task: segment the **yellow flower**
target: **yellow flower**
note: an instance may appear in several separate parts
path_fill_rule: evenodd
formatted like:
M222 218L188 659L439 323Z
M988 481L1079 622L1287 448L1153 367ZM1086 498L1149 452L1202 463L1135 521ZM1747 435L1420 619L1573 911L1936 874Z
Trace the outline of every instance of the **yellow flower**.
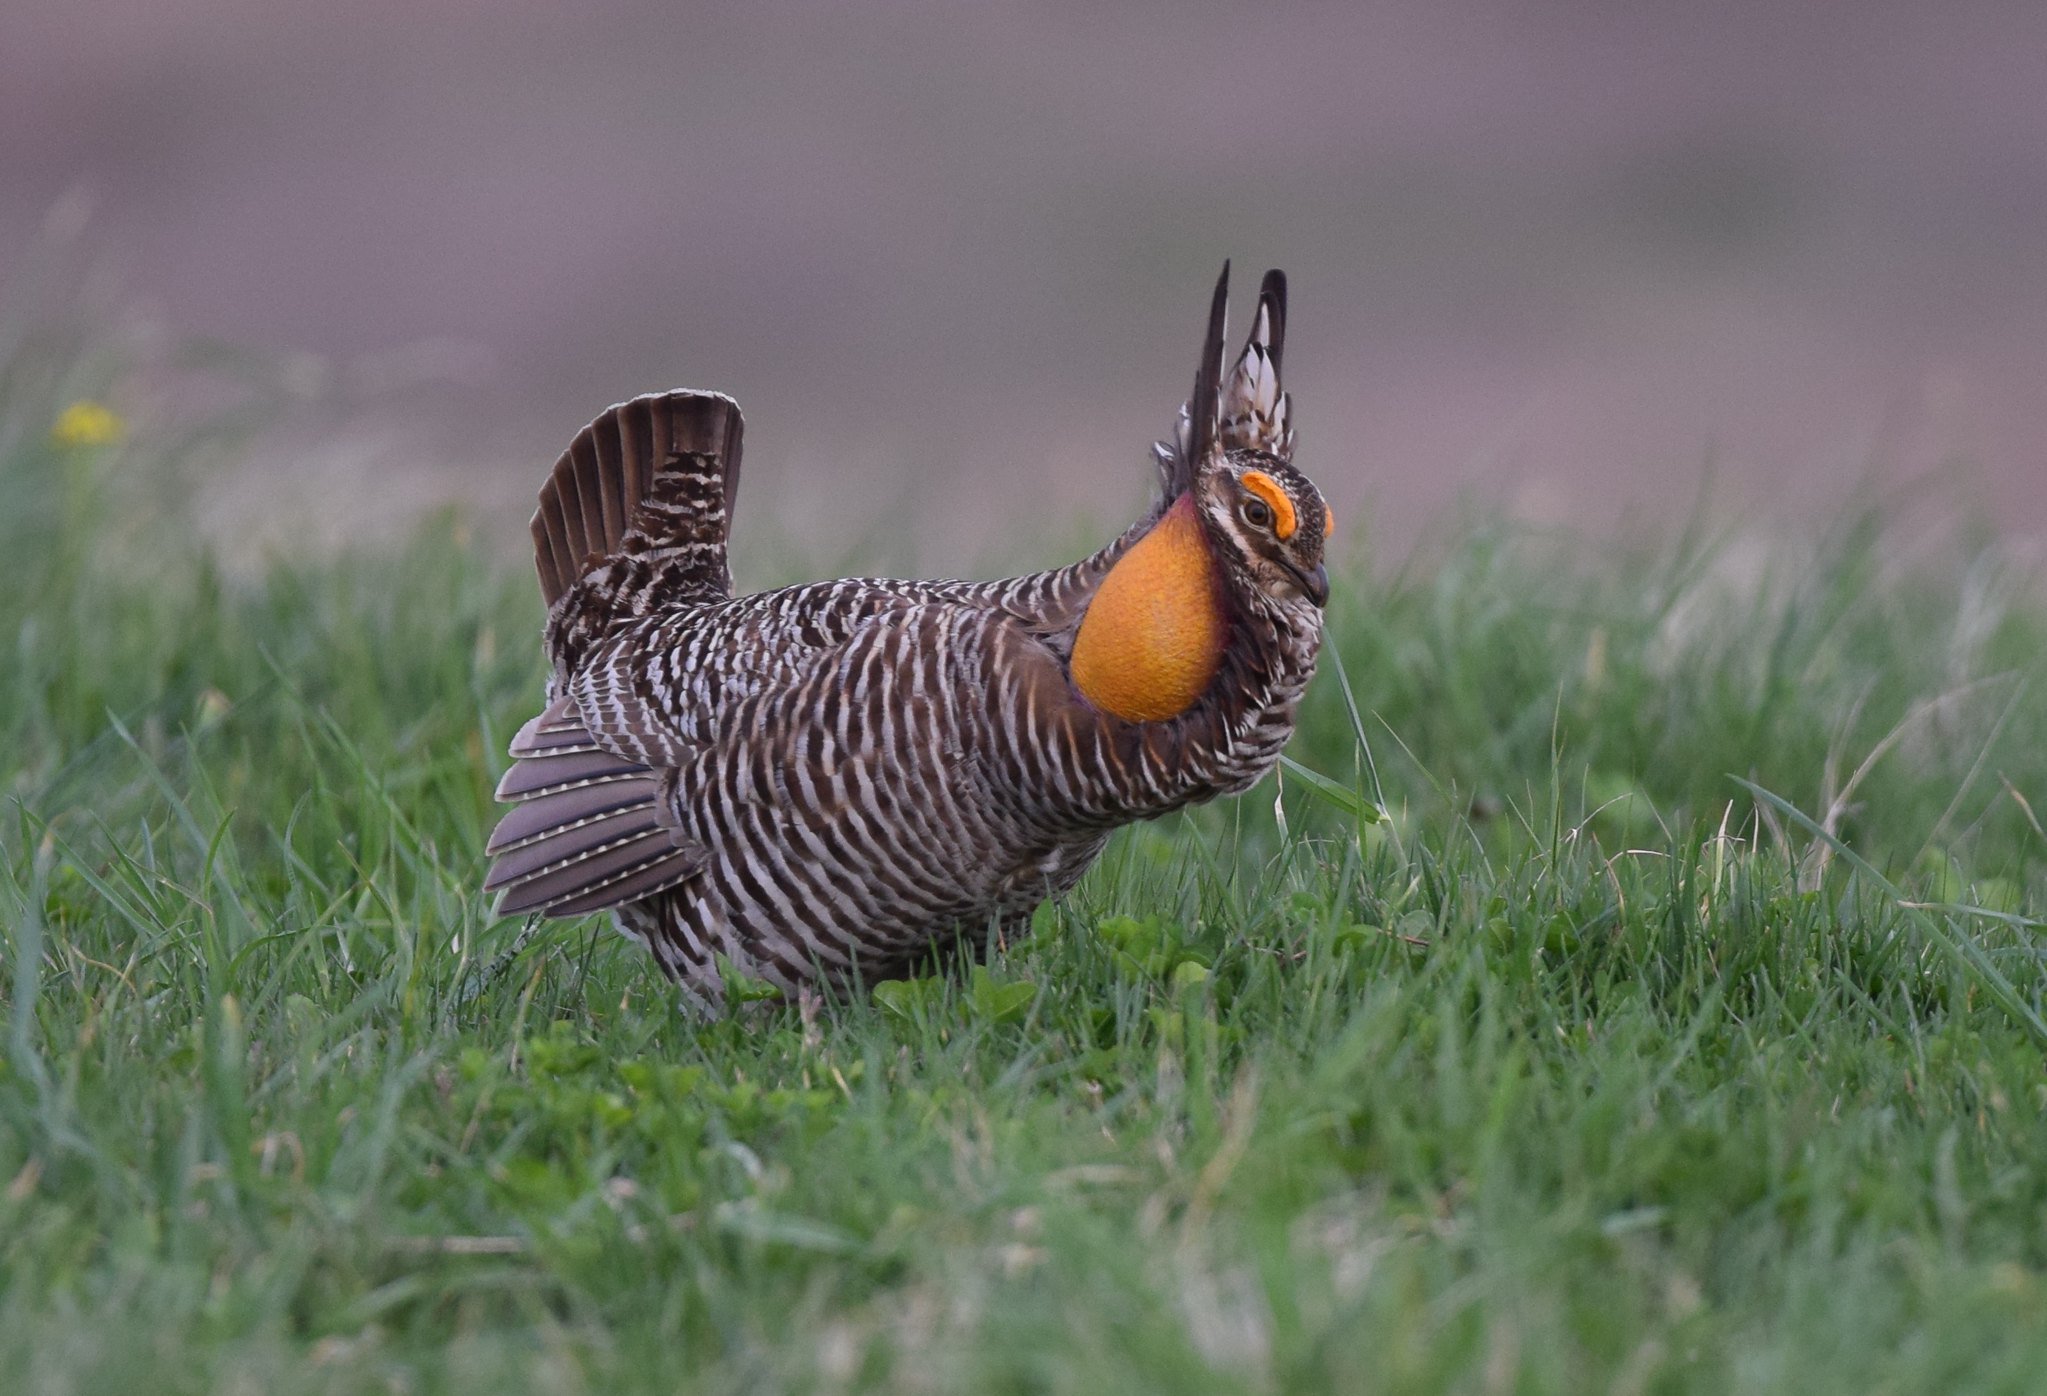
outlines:
M126 425L122 418L103 403L87 398L70 403L61 413L50 430L51 439L62 447L83 447L112 445L125 435Z

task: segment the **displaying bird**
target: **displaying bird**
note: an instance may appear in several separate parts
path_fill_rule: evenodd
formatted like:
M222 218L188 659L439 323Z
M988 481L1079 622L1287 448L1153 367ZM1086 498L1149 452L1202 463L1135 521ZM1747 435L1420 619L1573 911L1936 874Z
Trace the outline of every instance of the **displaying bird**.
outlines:
M1098 553L1063 568L997 581L846 579L734 596L726 549L740 475L742 422L738 404L717 392L673 391L616 405L579 434L545 483L533 523L551 669L545 709L518 732L497 798L513 803L487 845L500 912L570 917L606 909L699 1002L718 1003L733 971L784 989L901 977L938 951L984 952L993 939L1022 933L1035 906L1072 888L1118 826L1250 787L1277 761L1316 663L1329 585L1322 557L1332 518L1317 489L1295 467L1291 402L1280 381L1287 305L1285 276L1268 272L1244 351L1225 375L1228 265L1215 289L1193 391L1170 437L1154 446L1161 494L1147 515Z

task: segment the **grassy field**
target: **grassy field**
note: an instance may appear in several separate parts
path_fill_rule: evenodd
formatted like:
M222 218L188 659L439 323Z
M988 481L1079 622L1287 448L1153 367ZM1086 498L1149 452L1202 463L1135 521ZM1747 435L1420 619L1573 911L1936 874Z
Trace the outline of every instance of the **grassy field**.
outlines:
M691 1024L639 953L592 922L549 929L524 948L476 892L503 743L538 695L537 595L522 560L481 556L448 521L399 548L224 578L165 480L189 446L114 440L62 404L100 386L91 365L0 377L0 910L7 1002L0 1075L0 1385L14 1392L581 1391L2033 1392L2047 1369L2047 983L2034 916L2047 915L2047 691L2040 685L2047 601L1996 541L1851 518L1803 550L1677 532L1619 547L1477 523L1454 527L1405 572L1354 564L1330 611L1334 648L1302 726L1285 784L1129 834L1029 938L971 977Z

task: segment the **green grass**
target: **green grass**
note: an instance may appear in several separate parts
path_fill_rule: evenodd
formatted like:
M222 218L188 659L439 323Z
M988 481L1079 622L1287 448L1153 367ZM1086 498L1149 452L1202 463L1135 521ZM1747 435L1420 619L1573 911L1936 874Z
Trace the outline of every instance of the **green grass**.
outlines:
M2047 913L2038 804L2047 793L2046 605L1991 539L1913 535L1872 512L1802 552L1693 535L1611 546L1486 524L1459 525L1397 575L1354 565L1330 612L1334 647L1291 753L1306 769L1237 801L1123 835L1081 888L984 972L693 1024L639 953L592 922L550 929L522 951L476 890L503 741L538 695L537 599L522 560L482 556L446 521L402 548L224 578L162 488L170 447L53 445L48 423L104 366L0 377L0 792L6 1026L0 1055L0 1367L10 1391L296 1391L2033 1391L2047 1362L2047 1104L2037 917Z

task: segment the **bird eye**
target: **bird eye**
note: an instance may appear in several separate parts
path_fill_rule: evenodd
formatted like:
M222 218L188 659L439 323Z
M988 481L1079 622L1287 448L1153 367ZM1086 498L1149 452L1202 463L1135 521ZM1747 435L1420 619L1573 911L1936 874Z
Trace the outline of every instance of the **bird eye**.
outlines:
M1291 538L1297 527L1297 516L1293 502L1276 478L1264 471L1252 470L1242 475L1241 484L1246 495L1243 516L1251 526L1269 530L1281 541Z

